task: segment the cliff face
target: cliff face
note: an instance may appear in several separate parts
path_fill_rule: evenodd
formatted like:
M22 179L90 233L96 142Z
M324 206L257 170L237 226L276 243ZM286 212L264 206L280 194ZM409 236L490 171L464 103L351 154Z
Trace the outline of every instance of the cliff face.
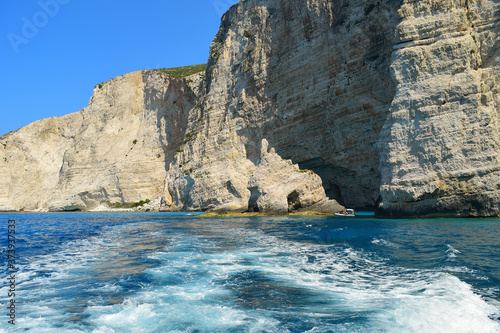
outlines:
M349 206L375 206L380 186L379 157L376 144L395 92L395 86L390 73L390 57L393 45L392 36L399 19L397 15L398 1L340 1L322 0L308 1L248 0L232 7L223 17L220 30L212 43L207 72L206 92L201 98L200 106L192 117L190 131L200 133L195 140L186 144L170 170L167 207L208 207L245 208L250 194L247 188L247 181L258 164L260 139L266 139L279 155L319 174L328 195ZM194 177L183 175L180 165L194 171Z
M247 180L259 163L259 142L265 137L277 154L319 174L327 194L341 203L356 207L378 207L379 215L498 215L499 208L498 84L499 2L490 0L363 1L321 0L306 1L249 0L232 7L223 18L221 28L211 46L205 93L201 95L199 107L192 113L189 131L199 133L195 140L188 142L174 161L167 177L166 208L246 208L249 196ZM183 172L182 167L194 173L194 177Z
M382 201L379 211L380 215L428 215L497 216L500 210L500 123L498 118L500 107L500 5L498 1L405 1L398 13L402 20L397 27L391 70L396 87L396 92L380 137L381 193Z
M329 213L342 208L332 198L349 207L376 207L381 216L428 215L495 216L500 213L500 150L499 119L500 53L499 48L500 0L246 0L235 5L224 15L219 32L212 42L206 75L200 83L176 80L157 72L146 71L125 75L96 88L88 108L68 116L43 120L0 138L0 209L64 209L93 208L101 201L128 202L156 198L156 207L167 210L261 211L280 212L311 205Z
M194 106L195 95L185 80L176 80L157 71L143 71L123 75L95 87L89 106L78 112L61 117L40 120L19 130L0 137L0 210L65 210L94 209L101 201L120 202L135 202L160 196L163 189L166 170L176 150L182 142L187 122L188 111Z

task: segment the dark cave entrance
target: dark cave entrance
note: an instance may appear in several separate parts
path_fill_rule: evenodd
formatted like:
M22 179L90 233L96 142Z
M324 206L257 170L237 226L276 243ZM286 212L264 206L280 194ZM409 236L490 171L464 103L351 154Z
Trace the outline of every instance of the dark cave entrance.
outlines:
M323 184L325 191L326 196L330 199L332 199L336 200L339 204L344 205L345 205L345 201L340 187L339 185L333 182L330 182L326 184Z
M295 190L289 194L287 198L288 206L288 211L291 212L300 208L301 208L300 202L299 200L300 194Z
M336 200L339 204L344 205L346 204L346 184L355 182L355 175L352 171L325 161L321 158L315 158L306 161L298 162L300 169L306 169L311 170L319 176L322 180L322 185L325 191L326 196L330 199Z
M322 180L322 185L328 198L336 200L341 205L349 208L371 210L375 209L378 205L380 194L380 176L376 167L366 170L359 170L332 163L327 161L322 158L314 158L309 160L303 161L298 163L300 169L306 169L314 171Z

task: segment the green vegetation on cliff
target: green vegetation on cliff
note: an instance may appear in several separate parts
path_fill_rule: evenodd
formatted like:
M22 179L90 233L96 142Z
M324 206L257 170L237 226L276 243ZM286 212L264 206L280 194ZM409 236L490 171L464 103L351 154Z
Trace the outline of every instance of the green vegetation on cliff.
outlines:
M166 68L156 69L156 70L170 75L174 78L183 78L191 75L194 74L205 71L207 66L206 64L199 64L197 65L187 66L171 68Z

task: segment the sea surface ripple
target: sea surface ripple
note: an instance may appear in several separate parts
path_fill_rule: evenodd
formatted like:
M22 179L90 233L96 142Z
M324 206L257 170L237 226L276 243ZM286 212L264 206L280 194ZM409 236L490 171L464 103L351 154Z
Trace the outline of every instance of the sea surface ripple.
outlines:
M4 314L0 316L0 332L280 332L500 332L500 219L419 219L385 220L366 214L353 218L331 217L251 217L205 218L179 213L98 213L45 214L1 213L0 218L3 232L0 236L0 272L7 277L7 219L16 219L16 266L16 326L9 325L7 313L9 282L3 277L0 282L0 301Z

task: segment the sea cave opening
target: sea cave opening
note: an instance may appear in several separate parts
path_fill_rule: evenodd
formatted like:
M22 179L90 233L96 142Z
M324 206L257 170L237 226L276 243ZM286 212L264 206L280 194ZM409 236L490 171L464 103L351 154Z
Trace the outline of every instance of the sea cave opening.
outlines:
M288 207L288 211L291 212L300 208L301 208L300 200L299 199L300 195L295 189L294 191L290 193L287 197Z

